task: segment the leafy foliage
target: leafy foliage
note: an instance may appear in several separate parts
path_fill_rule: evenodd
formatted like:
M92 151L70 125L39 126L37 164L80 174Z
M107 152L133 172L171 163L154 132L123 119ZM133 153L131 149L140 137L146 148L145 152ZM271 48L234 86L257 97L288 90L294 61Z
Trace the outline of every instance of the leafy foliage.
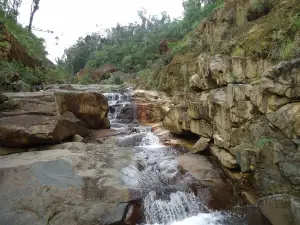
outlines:
M0 62L0 77L2 78L0 84L0 89L5 90L11 90L11 81L14 74L19 74L21 79L22 80L29 85L53 83L63 83L68 82L72 80L71 74L66 73L61 62L57 67L54 67L46 57L48 53L45 49L44 40L35 36L34 34L30 32L28 28L24 28L17 22L16 17L18 14L18 8L22 2L20 0L16 0L10 1L0 0L0 20L8 31L10 33L16 38L20 45L24 47L28 55L34 58L42 61L41 67L29 68L20 63L15 61L9 62L2 60ZM11 46L10 42L4 41L0 41L0 47L3 49L7 48L8 50Z
M31 33L28 29L24 28L13 19L11 17L7 17L6 18L5 13L6 12L1 9L0 10L0 20L2 20L3 21L5 26L8 30L18 41L27 51L31 56L37 58L41 59L45 61L46 59L47 52L45 49L44 43L44 39L36 37L35 35Z
M171 20L169 15L164 11L159 15L149 15L146 10L142 10L138 11L139 22L131 23L127 25L123 26L119 24L112 28L93 33L84 37L79 38L75 44L66 50L64 55L60 60L64 63L68 73L76 74L81 69L85 67L97 68L108 63L113 64L124 72L138 72L150 68L154 61L161 59L158 50L158 45L161 40L180 40L188 34L201 20L210 15L215 8L221 5L224 2L220 0L186 0L183 2L184 12L183 19L177 19ZM177 52L183 52L187 50L187 41L185 40L168 47L172 49L173 55Z

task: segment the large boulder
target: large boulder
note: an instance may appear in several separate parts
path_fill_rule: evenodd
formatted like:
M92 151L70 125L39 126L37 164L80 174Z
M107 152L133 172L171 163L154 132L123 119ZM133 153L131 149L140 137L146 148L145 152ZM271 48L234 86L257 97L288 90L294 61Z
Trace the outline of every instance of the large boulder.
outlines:
M206 157L201 155L189 153L176 157L179 166L190 173L194 178L200 181L218 183L222 182L218 171L214 169L213 165L208 161Z
M85 137L88 133L87 125L74 116L74 114L70 112L66 112L61 116L54 116L56 117L37 115L21 115L11 116L0 118L0 142L2 146L15 147L26 147L39 144L43 144L58 143L66 139L70 138L76 134L78 134Z
M132 148L114 148L110 146L79 143L67 143L60 145L54 146L50 150L9 155L10 156L0 157L0 172L1 176L0 193L0 204L6 207L0 207L0 212L1 224L11 224L26 225L30 224L39 225L49 224L53 225L66 224L74 225L93 224L111 224L115 222L124 221L126 217L129 217L129 206L127 202L138 200L140 197L138 188L128 182L139 175L126 172L126 168L135 166L132 157Z
M258 203L257 203L265 217L274 225L296 225L300 224L300 200L299 196L298 198L294 196L288 195L273 195L260 199L259 199Z
M297 139L300 135L300 103L292 103L286 105L282 107L278 110L276 112L268 114L267 117L271 123L283 131L284 134L289 138L293 139L293 138Z
M107 116L109 109L107 98L103 95L99 93L93 93L71 92L56 92L55 95L57 107L59 114L63 114L64 112L69 111L75 114L76 116L87 124L89 128L95 129L104 128L110 128L110 124Z

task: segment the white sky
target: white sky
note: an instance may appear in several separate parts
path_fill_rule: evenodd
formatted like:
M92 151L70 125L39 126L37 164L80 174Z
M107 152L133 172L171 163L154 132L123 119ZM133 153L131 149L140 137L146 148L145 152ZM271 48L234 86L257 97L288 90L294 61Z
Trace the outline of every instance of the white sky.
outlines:
M88 33L98 30L96 26L97 24L102 25L103 28L108 28L116 25L118 22L124 25L130 22L137 21L137 11L143 7L152 15L156 15L163 11L167 11L171 18L182 16L182 0L40 0L40 9L36 12L33 23L33 26L45 30L53 30L55 34L49 34L44 32L34 31L37 36L45 39L48 53L49 53L48 58L53 61L54 61L56 57L62 57L64 49L75 43L80 36L84 36ZM18 19L19 23L24 25L28 25L31 5L32 0L23 0ZM56 46L55 36L59 36L59 45Z

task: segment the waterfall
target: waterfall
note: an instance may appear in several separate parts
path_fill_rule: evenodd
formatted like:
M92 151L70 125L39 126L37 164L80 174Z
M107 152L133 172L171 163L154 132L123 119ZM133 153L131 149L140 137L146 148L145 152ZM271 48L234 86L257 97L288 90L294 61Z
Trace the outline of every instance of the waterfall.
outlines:
M111 122L114 126L119 125L121 130L130 127L135 131L117 138L117 145L124 147L130 147L133 149L134 159L137 164L136 168L126 166L122 169L121 173L126 175L124 182L130 186L139 188L141 193L144 218L143 225L239 225L246 224L244 218L234 217L234 215L224 212L215 212L207 208L207 202L201 201L188 186L184 181L183 177L189 176L179 169L176 156L180 154L175 148L162 145L158 137L152 133L150 127L140 126L135 123L129 122L125 123L118 119L126 108L131 110L133 121L136 119L136 109L132 101L130 89L127 93L105 93L110 109L108 116Z

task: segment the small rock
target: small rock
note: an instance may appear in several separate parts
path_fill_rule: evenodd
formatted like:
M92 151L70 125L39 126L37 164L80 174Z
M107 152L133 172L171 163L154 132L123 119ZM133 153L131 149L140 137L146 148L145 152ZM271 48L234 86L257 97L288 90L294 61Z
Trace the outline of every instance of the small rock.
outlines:
M142 216L141 205L136 203L132 203L134 204L130 204L128 211L125 218L124 222L129 225L135 225L140 223L141 221Z
M236 160L233 155L228 152L224 149L219 148L215 146L212 146L211 149L210 148L212 154L218 158L222 165L230 169L236 168L237 164Z
M103 141L100 139L98 139L96 140L98 144L103 144Z
M76 133L73 137L72 141L75 142L83 142L83 139L85 139L81 136L77 134Z
M209 145L209 143L211 139L207 138L201 137L192 148L193 149L191 149L193 153L201 152L202 151L207 149Z

